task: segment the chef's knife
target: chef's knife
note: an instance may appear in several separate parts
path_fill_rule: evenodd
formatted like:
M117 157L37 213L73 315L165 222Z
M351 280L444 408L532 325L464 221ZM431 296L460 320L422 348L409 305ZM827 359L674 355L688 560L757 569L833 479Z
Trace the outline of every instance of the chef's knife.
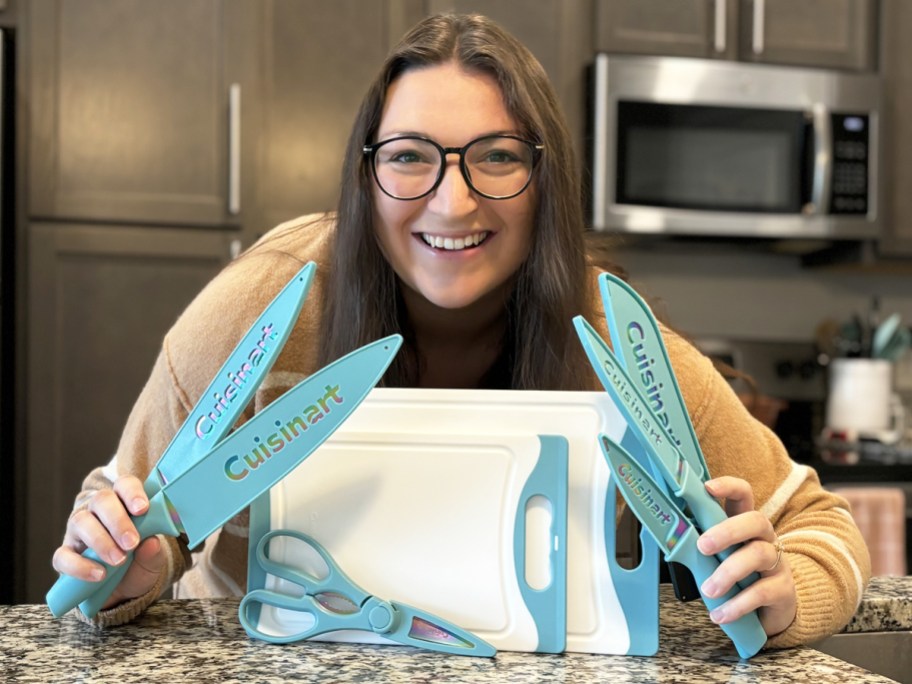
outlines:
M726 520L727 516L719 502L706 491L703 480L693 470L675 445L662 420L655 415L649 403L608 346L590 324L580 315L572 319L578 335L592 366L603 385L626 420L640 439L642 445L652 457L652 462L657 465L662 477L675 496L693 515L700 530L704 531ZM741 545L734 545L717 554L724 560ZM743 588L749 587L758 576L754 575L738 583Z
M715 557L702 554L697 547L698 532L686 516L627 452L605 435L600 435L599 439L604 456L608 462L612 477L617 481L619 490L633 512L659 545L668 561L684 564L691 572L701 587L719 565ZM731 622L720 625L735 645L741 658L749 658L757 653L766 642L767 636L754 610ZM734 585L724 596L713 598L701 596L707 607L712 610L734 597L741 590Z
M293 328L313 280L317 264L309 262L295 274L267 306L246 332L217 373L167 447L144 483L146 494L150 497L160 490L163 484L175 478L205 455L231 430L279 355ZM96 593L80 606L85 615L95 615L108 596ZM110 569L108 580L117 585L130 564L124 563Z
M669 437L697 475L704 481L709 479L709 471L686 407L656 320L647 304L626 282L608 273L602 273L598 280L611 341L615 354L643 395L648 398L654 413L665 427Z
M287 392L247 422L203 457L167 483L151 498L148 513L133 519L142 540L159 532L175 536L187 534L191 549L203 541L214 531L297 466L331 435L361 402L382 376L401 344L402 336L392 335L360 348L320 370ZM63 575L51 589L46 598L52 613L59 617L97 592L108 597L117 585L110 576L100 582L87 582ZM88 549L83 555L104 564L96 554ZM127 564L132 560L132 554L128 554Z
M310 262L295 274L258 317L221 367L161 456L145 484L146 493L150 496L206 455L234 425L274 363L293 328L313 280L317 264Z

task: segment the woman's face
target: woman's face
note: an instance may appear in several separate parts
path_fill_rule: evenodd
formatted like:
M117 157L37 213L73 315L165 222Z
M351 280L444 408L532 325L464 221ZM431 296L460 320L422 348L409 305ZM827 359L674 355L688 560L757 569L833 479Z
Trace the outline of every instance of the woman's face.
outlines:
M534 181L521 195L500 201L483 197L469 189L459 169L458 155L450 153L440 185L431 194L416 200L400 200L387 196L373 183L374 224L382 251L405 287L437 306L449 309L465 308L491 295L499 298L512 284L512 277L530 253L535 205ZM427 137L446 147L461 147L479 137L492 134L521 134L505 107L500 89L491 75L465 71L454 63L407 71L389 86L377 135L377 142L405 134Z

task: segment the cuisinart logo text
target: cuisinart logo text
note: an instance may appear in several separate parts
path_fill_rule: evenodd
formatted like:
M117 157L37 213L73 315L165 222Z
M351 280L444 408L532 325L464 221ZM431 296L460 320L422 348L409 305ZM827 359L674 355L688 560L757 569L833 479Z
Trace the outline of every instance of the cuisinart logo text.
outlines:
M227 477L233 481L240 481L280 452L306 432L309 428L329 415L335 406L343 404L344 399L340 392L340 385L326 385L324 394L306 407L299 413L283 424L279 419L275 421L276 431L263 438L257 436L253 438L254 444L250 452L243 455L233 455L226 460L224 469Z

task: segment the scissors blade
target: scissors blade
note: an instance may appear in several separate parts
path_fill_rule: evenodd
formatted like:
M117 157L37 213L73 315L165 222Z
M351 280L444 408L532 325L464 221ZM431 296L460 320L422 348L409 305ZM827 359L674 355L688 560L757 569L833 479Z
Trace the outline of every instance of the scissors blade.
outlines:
M311 286L316 268L315 262L310 262L295 274L267 306L241 339L212 380L161 456L145 483L146 494L152 496L166 483L173 480L206 455L232 428L276 360L289 336Z
M389 601L396 614L395 625L390 632L381 634L385 637L403 644L451 654L485 657L493 657L497 650L490 644L471 632L437 616L408 605L394 601Z
M690 570L697 582L703 601L711 611L735 596L741 589L737 584L721 597L711 598L703 595L702 585L720 564L715 557L702 554L696 544L699 535L690 520L644 469L620 446L604 435L600 435L599 440L603 454L609 465L611 476L617 483L617 488L632 511L664 551L667 561L683 564ZM721 625L743 658L748 658L757 653L765 643L767 638L756 612L752 611L733 622Z
M174 536L185 532L192 548L277 482L306 458L335 431L363 400L380 379L402 343L401 335L392 335L360 348L320 370L284 394L170 482L151 498L148 513L133 519L141 539L161 532ZM93 596L92 602L86 606L96 611L115 587L117 574L107 565L108 575L102 582L84 582L69 576L61 576L45 598L53 614L59 616ZM86 551L87 556L99 561L98 556ZM118 569L130 564L131 555Z

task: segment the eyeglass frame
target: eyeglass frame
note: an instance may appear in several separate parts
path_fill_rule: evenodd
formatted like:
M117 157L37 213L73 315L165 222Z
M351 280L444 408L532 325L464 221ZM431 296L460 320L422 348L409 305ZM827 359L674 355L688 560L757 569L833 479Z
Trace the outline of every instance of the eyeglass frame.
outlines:
M531 183L534 171L543 152L544 144L534 142L515 135L505 134L489 134L474 139L460 147L445 147L433 140L424 136L412 135L398 136L362 146L362 153L367 156L374 180L381 191L389 197L402 201L411 201L421 199L434 192L442 182L446 168L446 157L450 154L459 154L459 169L468 187L477 194L487 199L498 200L512 199L523 193ZM532 162L528 178L521 188L513 194L502 196L493 196L478 190L472 181L466 165L465 156L466 150L471 146L480 141L494 138L505 138L515 140L529 146L532 151ZM417 196L408 198L398 197L387 191L379 180L375 161L377 149L386 144L398 140L417 140L428 143L437 149L440 154L440 162L436 179L427 191Z

